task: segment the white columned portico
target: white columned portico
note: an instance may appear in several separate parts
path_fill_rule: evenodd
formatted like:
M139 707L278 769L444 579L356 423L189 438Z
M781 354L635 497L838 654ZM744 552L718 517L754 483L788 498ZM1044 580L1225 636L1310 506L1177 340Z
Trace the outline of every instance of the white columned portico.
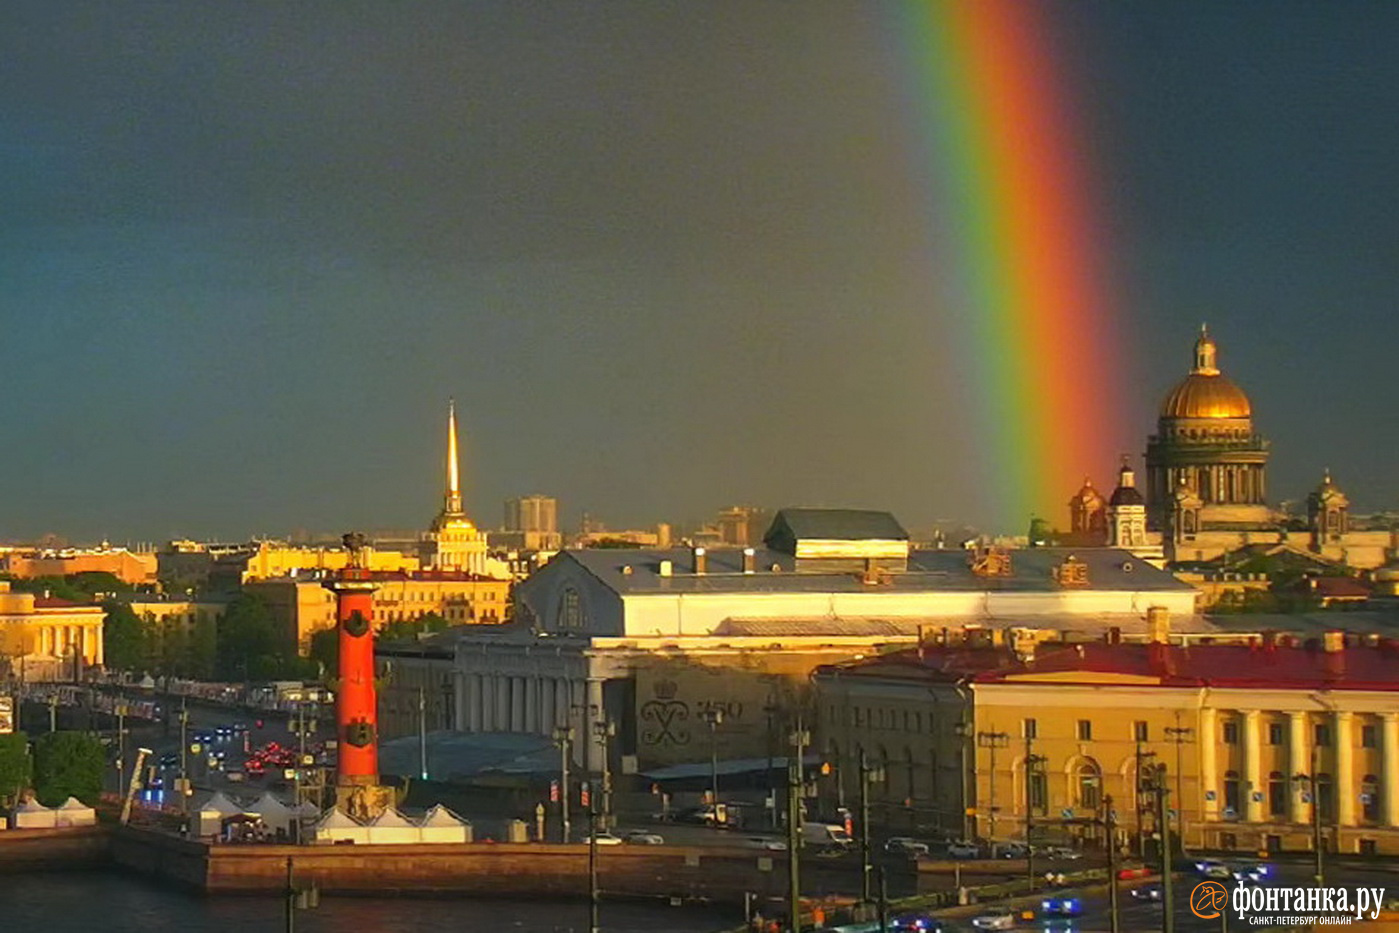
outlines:
M1354 773L1354 759L1353 712L1338 709L1334 714L1334 742L1336 771L1334 785L1337 822L1342 826L1352 826L1356 824L1356 804L1359 792Z
M1265 787L1263 783L1261 769L1261 736L1260 731L1261 715L1259 710L1243 710L1241 736L1244 747L1244 756L1246 795L1244 800L1242 817L1245 822L1261 822L1263 818L1263 799Z
M1295 774L1310 774L1312 770L1308 743L1307 714L1301 711L1289 712L1288 775L1289 784ZM1310 805L1305 798L1301 787L1293 787L1289 796L1290 808L1290 822L1294 824L1308 824L1311 819Z

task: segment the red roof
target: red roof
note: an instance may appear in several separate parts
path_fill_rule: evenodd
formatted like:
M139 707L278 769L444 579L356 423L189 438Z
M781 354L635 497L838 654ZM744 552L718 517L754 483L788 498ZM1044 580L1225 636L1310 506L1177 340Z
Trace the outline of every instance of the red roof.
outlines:
M1077 643L1042 643L1032 659L1022 660L1004 647L927 646L829 668L843 676L881 676L901 679L962 680L980 684L1004 683L1011 678L1050 673L1083 673L1085 682L1095 682L1094 674L1156 678L1163 687L1210 686L1240 688L1399 690L1399 640L1384 639L1372 644L1359 644L1353 636L1337 650L1327 651L1319 638L1303 644L1281 643L1275 638L1259 639L1253 644L1161 644L1089 642ZM1075 681L1059 679L1054 684L1067 684Z

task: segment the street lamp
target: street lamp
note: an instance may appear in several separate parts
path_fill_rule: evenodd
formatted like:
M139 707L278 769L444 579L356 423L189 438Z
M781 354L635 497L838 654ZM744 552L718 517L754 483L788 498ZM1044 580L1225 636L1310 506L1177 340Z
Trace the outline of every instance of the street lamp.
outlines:
M559 745L561 754L560 803L561 840L565 845L570 841L571 831L569 807L569 783L571 756L571 747L574 737L573 726L556 726L553 731L553 739Z
M702 719L709 725L711 752L711 782L710 786L711 802L714 808L714 820L717 825L719 818L719 789L717 771L717 728L723 722L724 716L723 709L716 706L712 706L702 712Z
M610 740L616 735L616 725L610 719L594 720L592 724L593 732L601 746L601 769L602 825L604 829L611 828L612 807L611 799L612 783L610 768Z
M801 809L801 793L804 780L804 748L810 744L810 732L804 728L798 717L788 739L791 745L788 764L788 857L789 879L789 919L791 933L800 933L800 858L802 814Z
M1135 763L1136 791L1134 796L1136 829L1138 837L1138 845L1140 858L1145 862L1147 857L1147 836L1145 828L1145 815L1144 798L1150 787L1149 781L1151 770L1149 764L1156 756L1156 751L1143 751L1142 741L1137 741L1135 748Z
M1312 754L1313 774L1300 773L1293 775L1292 780L1304 795L1304 802L1310 796L1311 810L1311 824L1314 855L1314 879L1317 887L1324 886L1324 853L1321 827L1320 802L1316 777L1317 753L1314 746Z
M996 758L996 749L1008 746L1010 736L1006 732L1000 732L978 731L975 736L978 747L988 748L990 756L989 793L988 809L989 813L989 830L988 835L990 842L994 845L996 834L996 820L997 812L995 792Z

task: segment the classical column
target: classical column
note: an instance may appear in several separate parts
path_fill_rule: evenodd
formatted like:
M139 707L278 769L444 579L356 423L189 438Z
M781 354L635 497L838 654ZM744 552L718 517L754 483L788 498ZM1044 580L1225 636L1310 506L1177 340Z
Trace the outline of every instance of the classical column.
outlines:
M1217 763L1217 751L1220 737L1218 732L1217 715L1215 709L1203 708L1199 712L1198 728L1200 781L1200 793L1203 821L1213 821L1218 819L1220 787L1218 780ZM1213 799L1208 798L1212 793Z
M1243 812L1240 816L1246 822L1263 822L1263 801L1259 798L1266 789L1261 772L1261 740L1260 727L1261 715L1259 710L1248 710L1243 712L1241 738L1244 748L1244 754L1246 798L1243 802Z
M511 677L496 674L495 681L495 702L494 731L501 732L510 732Z
M593 731L593 723L605 722L606 713L603 702L603 681L599 679L589 678L586 685L586 703L588 708L587 727L590 731L587 742L587 766L590 771L600 772L603 764L603 746L601 740Z
M510 721L509 732L522 733L527 731L526 682L523 676L510 677Z
M525 721L523 731L532 734L540 733L539 712L539 705L540 683L538 677L531 676L525 679Z
M1306 712L1292 711L1289 715L1288 776L1289 784L1294 774L1311 774L1311 766L1308 742L1308 721ZM1289 818L1291 823L1301 825L1309 824L1311 817L1310 806L1303 798L1302 788L1290 787L1290 799Z
M1387 712L1382 714L1382 762L1380 778L1380 793L1382 794L1383 824L1390 827L1399 827L1399 713Z
M1354 755L1353 712L1337 710L1334 714L1334 732L1336 772L1333 785L1337 807L1336 812L1338 824L1342 826L1353 826L1356 822L1356 804L1359 791L1354 776Z

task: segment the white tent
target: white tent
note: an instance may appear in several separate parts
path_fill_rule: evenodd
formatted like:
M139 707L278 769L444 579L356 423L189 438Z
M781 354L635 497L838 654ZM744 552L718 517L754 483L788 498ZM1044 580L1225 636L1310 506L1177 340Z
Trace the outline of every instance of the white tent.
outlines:
M57 824L57 815L55 811L44 806L35 799L29 798L19 803L13 808L11 816L11 827L17 829L42 828L54 828Z
M280 801L269 791L263 794L246 812L251 812L260 815L267 827L274 831L289 832L294 816L294 810Z
M372 844L397 844L416 843L422 840L419 828L393 807L388 807L368 824L368 841Z
M472 827L445 807L439 804L427 811L418 823L422 843L462 843L472 841Z
M333 808L318 821L314 828L314 840L319 843L341 843L345 842L362 843L369 842L368 829L338 808Z
M225 817L241 814L247 811L221 792L216 792L202 805L198 809L198 836L218 836L222 830L222 822Z
M93 808L70 796L55 812L57 826L91 826L96 825L96 814Z

